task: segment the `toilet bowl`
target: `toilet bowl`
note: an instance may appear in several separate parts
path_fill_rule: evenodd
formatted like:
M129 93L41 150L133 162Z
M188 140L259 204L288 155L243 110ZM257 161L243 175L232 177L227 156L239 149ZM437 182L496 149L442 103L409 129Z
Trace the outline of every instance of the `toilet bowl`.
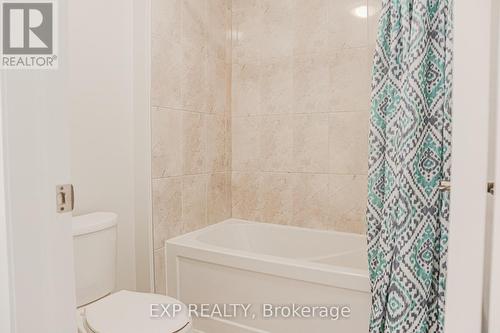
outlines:
M78 333L135 333L139 332L150 333L192 333L192 327L186 306L173 298L162 295L145 293L141 293L122 290L116 293L110 295L90 304L77 309L77 313ZM153 304L158 310L153 316L151 312ZM163 308L158 306L160 304L170 311L163 313ZM172 311L174 303L177 305L175 313Z
M76 217L72 220L74 247L77 307L76 314L79 333L192 333L191 320L186 306L174 298L158 294L134 292L125 290L113 292L115 287L116 255L116 235L117 215L112 213L99 212Z

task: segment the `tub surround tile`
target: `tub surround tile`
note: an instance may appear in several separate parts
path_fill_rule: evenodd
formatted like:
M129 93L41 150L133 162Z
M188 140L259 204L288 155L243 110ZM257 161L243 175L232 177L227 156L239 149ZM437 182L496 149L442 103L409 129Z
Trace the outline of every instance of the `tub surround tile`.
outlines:
M260 67L260 89L259 93L260 97L260 107L259 109L261 114L289 114L292 112L293 100L293 83L292 60L291 58L275 58L271 60L261 62Z
M232 120L232 170L239 171L255 171L259 170L261 165L260 162L260 117L234 117Z
M182 74L181 67L182 63L181 42L181 0L166 1L160 0L154 0L152 3L152 40L151 100L152 106L159 106L182 107L181 98L180 82Z
M167 294L166 285L166 275L165 266L166 262L165 257L165 248L161 248L154 251L154 285L155 293L165 295Z
M330 172L337 174L367 174L368 164L368 134L369 112L347 112L331 114L329 119L330 125Z
M232 192L231 190L232 202L232 217L259 221L261 217L259 209L259 190L261 187L261 173L252 173L232 172L231 184Z
M153 232L154 248L157 249L163 247L166 240L170 238L175 237L183 233L184 229L182 221L182 197L183 195L182 178L164 178L162 179L154 179L152 184L153 198Z
M378 26L378 22L381 14L382 6L382 0L368 0L368 15L369 37L369 42L371 43L375 43L377 39Z
M229 193L230 191L230 178L228 177L228 173L217 173L211 174L208 178L207 191L207 213L208 225L222 221L231 217L231 205Z
M260 59L265 61L274 58L279 58L288 56L292 53L293 47L294 26L293 25L293 15L294 1L286 0L261 0L260 2L262 15L261 20L260 43L259 42L260 52Z
M182 160L182 113L178 111L174 110L159 108L153 108L151 113L152 115L152 177L156 178L181 175L183 173Z
M370 91L371 55L368 46L362 48L339 50L330 58L330 79L331 87L330 94L332 98L332 109L335 111L353 111L368 110L370 102Z
M359 8L367 6L367 0L336 0L334 1L329 1L329 6L328 10L330 23L329 28L329 40L330 44L333 49L339 48L360 47L368 44L368 21L366 17L362 17L355 15L354 11Z
M297 226L322 229L331 229L334 227L329 225L329 209L330 205L329 182L329 175L325 174L294 174L292 184L292 199L293 215L290 223Z
M261 68L259 62L247 62L242 64L233 64L232 67L232 98L231 96L232 104L231 111L234 116L239 115L239 116L256 115L260 114L261 100Z
M183 112L183 124L182 128L183 140L183 174L200 174L204 172L206 167L206 152L207 148L206 135L206 119L203 114Z
M182 179L182 221L184 229L184 232L190 232L203 227L207 225L207 185L208 175L195 175L193 176L184 176Z
M300 0L295 0L294 12L293 15L295 24L294 25L295 31L294 36L293 55L312 54L326 54L329 50L329 23L328 8L330 0L310 0L306 1Z
M301 56L295 56L293 60L293 91L294 113L324 113L330 111L331 103L331 89L330 74L328 70L329 62L329 58L325 55L305 55Z
M157 292L165 293L164 243L166 239L221 221L231 216L231 118L231 92L232 66L230 30L232 17L230 0L154 0L152 6L152 94L151 98L152 134L153 235L155 252L155 288Z
M293 119L288 116L264 116L260 118L260 166L263 171L276 172L281 171L281 172L291 170L292 166L293 148Z
M222 172L226 170L226 150L227 124L225 115L220 115L210 115L206 116L206 124L207 128L206 133L207 136L206 141L207 146L206 161L206 172Z
M313 114L311 115L302 115L293 117L293 167L294 171L299 172L326 173L328 170L328 164L327 160L328 152L328 114Z
M258 205L262 221L280 224L289 224L292 217L292 178L290 174L284 173L264 173L258 191Z
M330 195L331 209L330 218L333 224L335 230L349 232L364 234L366 230L365 219L367 196L367 176L341 175L330 175Z

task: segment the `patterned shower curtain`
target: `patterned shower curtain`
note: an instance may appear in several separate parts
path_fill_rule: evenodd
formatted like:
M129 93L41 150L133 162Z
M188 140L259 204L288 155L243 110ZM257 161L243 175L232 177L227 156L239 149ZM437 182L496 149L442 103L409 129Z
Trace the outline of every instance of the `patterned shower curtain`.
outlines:
M444 306L448 235L449 194L439 191L440 181L449 179L451 158L451 126L452 0L383 0L373 68L368 191L367 226L369 268L372 291L371 333L401 332L406 333L443 332L444 318Z

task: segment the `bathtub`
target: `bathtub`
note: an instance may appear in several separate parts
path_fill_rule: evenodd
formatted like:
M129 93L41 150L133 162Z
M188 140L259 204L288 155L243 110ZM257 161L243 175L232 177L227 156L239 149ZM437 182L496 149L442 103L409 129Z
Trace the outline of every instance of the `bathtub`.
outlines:
M368 331L370 300L366 253L366 240L364 236L354 234L316 230L232 219L168 240L166 244L167 289L169 295L178 299L191 307L196 330L207 333L241 333L260 332L285 333L334 332L364 333Z

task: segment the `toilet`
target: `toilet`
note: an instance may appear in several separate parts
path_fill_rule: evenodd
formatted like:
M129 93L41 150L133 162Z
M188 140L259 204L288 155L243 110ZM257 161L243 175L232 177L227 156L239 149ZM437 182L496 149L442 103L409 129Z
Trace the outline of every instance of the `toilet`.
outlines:
M150 293L142 293L125 290L114 292L115 285L116 257L116 233L117 217L116 213L98 212L72 218L72 224L74 248L77 309L76 313L77 319L78 333L192 333L192 323L186 306L177 300L168 296Z

